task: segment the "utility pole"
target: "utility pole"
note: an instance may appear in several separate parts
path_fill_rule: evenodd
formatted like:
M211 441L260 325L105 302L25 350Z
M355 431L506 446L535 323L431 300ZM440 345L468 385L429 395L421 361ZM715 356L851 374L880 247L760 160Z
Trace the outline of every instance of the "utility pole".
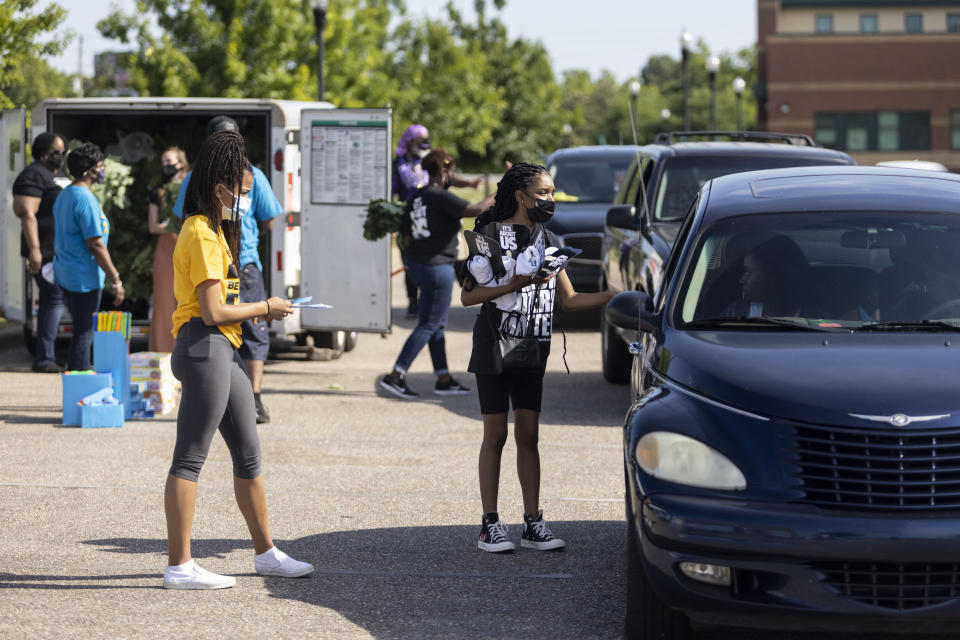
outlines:
M81 34L78 39L77 73L73 80L73 89L75 94L79 97L84 97L83 88L83 71L82 67L83 53L83 37Z

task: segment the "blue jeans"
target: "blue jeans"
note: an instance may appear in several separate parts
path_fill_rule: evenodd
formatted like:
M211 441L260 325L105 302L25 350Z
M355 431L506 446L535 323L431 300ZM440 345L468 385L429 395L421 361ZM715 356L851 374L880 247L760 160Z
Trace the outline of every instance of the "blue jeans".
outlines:
M59 325L64 309L64 295L62 290L57 284L49 282L38 273L33 276L39 293L37 320L37 329L33 365L39 366L55 362L55 342Z
M94 322L93 314L99 310L102 288L87 292L73 292L66 289L62 289L72 320L72 336L70 344L67 369L72 370L90 370L91 348L93 337Z
M423 347L428 344L435 374L440 376L449 372L446 358L444 329L447 320L454 279L453 266L448 264L429 266L406 260L406 270L419 288L419 311L418 324L406 341L393 368L405 374Z

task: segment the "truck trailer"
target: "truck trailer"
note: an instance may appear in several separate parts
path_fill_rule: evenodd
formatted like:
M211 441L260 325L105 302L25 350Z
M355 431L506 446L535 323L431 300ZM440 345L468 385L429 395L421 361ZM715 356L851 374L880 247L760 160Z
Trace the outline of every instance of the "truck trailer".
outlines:
M156 240L147 230L146 191L159 181L159 156L168 146L180 146L192 161L205 137L207 122L216 115L228 115L239 123L250 161L267 175L284 213L276 218L271 232L261 237L261 259L268 296L297 297L312 296L313 301L331 305L330 309L303 309L270 324L271 344L275 351L295 345L332 348L336 353L352 349L358 332L390 333L390 238L370 242L362 237L362 225L370 199L391 197L392 122L390 109L337 109L331 103L276 100L197 98L75 98L43 100L33 109L28 136L23 109L4 110L0 127L0 148L8 153L8 161L0 163L0 184L6 186L0 207L0 264L3 270L0 304L7 318L24 323L24 338L30 349L36 330L36 288L19 253L21 227L12 210L11 185L24 166L30 139L45 131L56 132L70 145L73 141L96 143L109 157L131 167L132 184L127 187L128 211L123 224L142 225L142 233L111 234L109 249L115 261L124 264L124 257L139 255ZM145 337L149 331L149 298L143 295L124 303L133 314L133 336ZM101 308L112 308L107 294ZM62 334L69 333L69 323L62 324Z

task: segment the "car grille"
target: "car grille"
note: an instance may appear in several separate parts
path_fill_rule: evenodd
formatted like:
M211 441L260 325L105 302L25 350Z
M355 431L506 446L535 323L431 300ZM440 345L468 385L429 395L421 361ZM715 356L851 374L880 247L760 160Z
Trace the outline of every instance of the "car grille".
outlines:
M960 508L960 428L928 429L866 429L793 425L793 456L786 473L793 477L793 486L803 491L801 502L837 508L871 510L939 510Z
M842 595L857 601L877 607L901 611L934 606L960 597L960 563L920 563L914 564L851 562L831 562L814 565L815 569L822 574L821 582L834 588Z
M601 260L602 235L596 234L567 234L562 237L564 245L582 250L575 260Z

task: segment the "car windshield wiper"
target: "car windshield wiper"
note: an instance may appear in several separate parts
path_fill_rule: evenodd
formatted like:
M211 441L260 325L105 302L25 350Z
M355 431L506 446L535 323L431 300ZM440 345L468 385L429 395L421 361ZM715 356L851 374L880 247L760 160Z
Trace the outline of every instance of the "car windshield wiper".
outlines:
M856 328L857 331L893 331L902 330L925 331L946 331L953 332L960 331L960 324L955 323L942 320L917 320L915 321L900 321L880 322L865 324Z
M723 327L757 327L780 328L808 331L830 331L830 329L818 326L812 326L802 320L793 320L785 318L767 317L718 317L714 318L697 319L683 326L687 329L703 329Z

